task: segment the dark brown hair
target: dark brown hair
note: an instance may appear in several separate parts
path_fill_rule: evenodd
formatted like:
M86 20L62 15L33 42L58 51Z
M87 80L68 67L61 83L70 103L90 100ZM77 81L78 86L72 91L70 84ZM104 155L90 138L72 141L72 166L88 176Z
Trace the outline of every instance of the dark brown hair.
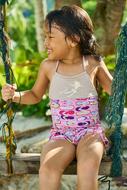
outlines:
M97 54L97 45L96 40L93 34L93 25L91 20L87 12L81 8L75 5L71 6L65 6L58 10L54 10L47 14L45 22L48 26L51 33L51 29L52 25L55 25L59 27L61 31L63 31L66 37L69 37L75 41L77 41L77 38L79 38L79 42L80 51L82 55L93 55L96 59L100 60L100 55Z

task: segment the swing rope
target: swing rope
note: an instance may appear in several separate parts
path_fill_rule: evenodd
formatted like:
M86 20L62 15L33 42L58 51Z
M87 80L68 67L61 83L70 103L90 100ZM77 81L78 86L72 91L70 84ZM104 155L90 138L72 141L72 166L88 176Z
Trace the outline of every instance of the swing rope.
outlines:
M127 88L127 22L122 28L122 29L117 41L117 54L116 65L112 87L112 94L109 98L109 100L106 109L106 120L110 127L114 129L110 137L111 143L112 141L111 147L109 151L109 155L111 156L113 161L112 163L110 176L114 177L121 176L122 174L121 150L121 146L122 134L121 128L122 118L124 110L125 97ZM8 100L7 103L7 122L3 124L0 128L1 130L2 128L2 132L4 139L5 144L6 142L6 156L8 168L8 173L11 174L13 173L12 159L12 155L15 154L16 148L16 143L14 133L12 126L12 123L15 115L12 108L12 100ZM2 58L4 65L5 74L6 78L6 82L9 84L13 84L14 76L11 67L9 56L8 42L5 31L5 19L6 15L5 10L5 4L8 3L8 0L0 0L0 50Z
M12 174L13 172L12 159L12 155L14 155L16 150L16 142L14 132L12 126L12 124L15 114L12 108L13 104L11 99L7 101L7 107L6 111L7 115L7 122L3 123L0 129L2 129L3 141L5 142L6 146L6 158L8 169L8 174ZM11 67L9 56L8 40L7 37L5 30L5 20L6 16L5 7L7 2L8 4L8 0L0 0L0 48L1 56L3 61L5 73L6 79L6 83L11 84L13 84L14 78L14 76Z
M114 77L112 85L112 94L109 98L109 100L106 109L106 115L105 117L106 121L110 127L111 131L113 128L113 131L110 136L111 143L111 147L108 152L112 159L112 163L110 175L113 177L117 177L122 175L122 164L121 160L122 150L122 131L121 129L122 119L124 111L125 100L127 87L127 23L125 23L125 24L122 28L120 33L118 37L117 43L116 63L116 65L114 73Z

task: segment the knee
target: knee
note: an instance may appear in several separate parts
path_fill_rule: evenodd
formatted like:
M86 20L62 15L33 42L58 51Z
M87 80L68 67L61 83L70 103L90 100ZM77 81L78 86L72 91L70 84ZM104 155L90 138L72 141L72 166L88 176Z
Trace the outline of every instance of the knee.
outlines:
M97 144L92 145L94 146L82 147L82 149L78 150L77 153L77 160L79 164L80 167L80 164L82 168L83 166L87 168L87 167L92 168L98 168L100 164L103 154L103 146L100 142L99 144L95 143Z
M90 177L97 175L99 171L100 164L100 160L99 159L95 159L90 157L87 157L87 158L77 161L77 168L79 172L80 173L84 173L85 170L85 175L88 176L92 176Z
M45 161L41 162L41 164L39 170L39 175L44 175L42 174L49 176L54 175L57 174L55 175L62 173L63 171L63 170L56 166L53 162L43 160Z
M93 168L94 169L99 167L99 160L98 159L86 158L88 159L83 159L85 160L80 162L82 163L79 163L81 167L91 169L89 168Z
M47 161L43 161L43 163L42 161L39 169L39 174L41 174L46 173L44 174L48 173L47 174L52 172L54 169L53 165Z

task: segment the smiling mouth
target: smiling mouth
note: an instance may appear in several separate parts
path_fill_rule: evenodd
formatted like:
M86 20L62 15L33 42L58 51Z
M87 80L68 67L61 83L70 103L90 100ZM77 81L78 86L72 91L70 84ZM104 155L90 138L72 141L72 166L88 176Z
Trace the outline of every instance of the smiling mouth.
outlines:
M51 49L47 49L47 53L50 54L51 54L52 50Z

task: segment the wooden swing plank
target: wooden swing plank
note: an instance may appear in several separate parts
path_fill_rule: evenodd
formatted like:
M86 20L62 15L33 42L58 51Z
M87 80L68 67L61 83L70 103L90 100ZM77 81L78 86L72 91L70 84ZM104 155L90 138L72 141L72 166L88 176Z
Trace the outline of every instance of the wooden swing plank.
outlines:
M34 153L17 153L17 154L13 156L12 161L13 165L13 169L14 175L23 174L38 174L40 162L40 154ZM106 159L102 160L99 173L101 175L108 175L110 174L111 160L108 158L104 158ZM5 154L0 154L0 175L8 175L7 170L7 165L6 158ZM76 161L73 161L67 168L64 173L66 175L71 175L76 174ZM122 175L125 176L127 176L127 162L124 158L124 160L122 160L123 166L123 171Z

